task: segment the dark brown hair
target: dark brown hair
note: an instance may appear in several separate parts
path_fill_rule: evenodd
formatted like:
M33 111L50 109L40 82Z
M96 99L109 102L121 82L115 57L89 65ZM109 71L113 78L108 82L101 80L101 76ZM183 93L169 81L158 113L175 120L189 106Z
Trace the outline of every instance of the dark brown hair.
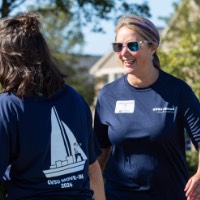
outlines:
M40 30L41 25L39 21L39 15L36 13L25 13L12 18L8 17L0 20L0 82L3 88L3 92L14 93L21 98L24 97L29 97L35 95L44 95L50 97L54 94L55 90L56 90L64 86L64 75L60 72L51 55L49 48L45 39L43 35Z

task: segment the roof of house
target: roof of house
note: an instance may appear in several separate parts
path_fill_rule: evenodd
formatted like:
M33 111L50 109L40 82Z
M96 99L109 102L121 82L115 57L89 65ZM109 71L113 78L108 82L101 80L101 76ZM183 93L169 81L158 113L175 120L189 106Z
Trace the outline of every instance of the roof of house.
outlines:
M97 74L95 73L103 67L109 68L115 66L117 65L115 64L119 65L119 62L118 64L116 59L113 59L114 56L115 58L115 53L111 51L110 52L101 57L91 68L90 71L91 74Z
M172 26L177 22L180 15L180 12L185 9L185 6L189 4L189 5L191 8L191 13L195 13L195 12L199 14L200 4L200 0L182 0L177 9L177 10L172 17L168 24L162 32L162 38L164 38L170 31Z
M72 54L71 59L69 59L66 61L68 65L74 66L72 67L75 68L80 68L78 69L82 68L89 69L101 58L101 56L85 55L75 55L73 56Z
M178 42L181 37L180 36L180 30L187 25L186 24L186 23L191 22L192 25L193 20L199 18L200 8L200 0L182 0L178 6L174 14L166 27L163 31L161 37L161 43L160 47L163 49L161 50L167 52L171 49L178 45ZM185 13L187 16L187 22L185 19ZM184 12L187 10L187 13Z

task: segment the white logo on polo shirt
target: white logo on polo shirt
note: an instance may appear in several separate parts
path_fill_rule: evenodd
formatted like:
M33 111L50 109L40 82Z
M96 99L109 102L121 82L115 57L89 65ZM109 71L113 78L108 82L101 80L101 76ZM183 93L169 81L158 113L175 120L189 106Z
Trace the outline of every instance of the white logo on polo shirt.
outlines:
M152 112L161 113L174 113L175 112L175 108L173 107L156 107L152 109L154 111Z

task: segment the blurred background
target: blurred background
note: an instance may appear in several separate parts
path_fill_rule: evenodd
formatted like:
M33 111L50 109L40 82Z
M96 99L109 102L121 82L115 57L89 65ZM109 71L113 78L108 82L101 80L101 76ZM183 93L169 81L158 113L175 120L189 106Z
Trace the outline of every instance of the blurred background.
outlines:
M6 17L13 16L22 12L34 11L40 13L43 26L43 31L50 46L54 57L59 64L61 70L69 76L65 81L76 89L86 100L90 106L92 111L94 110L96 97L100 89L106 84L123 75L123 70L111 48L111 44L114 40L115 36L115 25L118 18L125 13L132 13L143 16L151 20L157 27L160 33L161 38L161 42L158 54L160 58L162 69L167 72L185 81L190 85L197 96L200 100L200 16L200 0L163 0L165 1L156 0L63 0L0 0L0 17ZM189 167L190 174L194 173L197 167L197 154L190 142L187 133L185 133L187 162ZM0 184L0 200L5 199L6 189L6 184Z
M132 13L143 16L151 20L159 30L161 38L161 42L158 54L160 58L161 65L163 70L185 81L190 85L197 96L200 99L200 29L200 0L138 0L25 0L0 0L0 17L6 17L13 16L20 13L29 11L41 13L42 29L51 48L54 57L59 64L61 70L68 75L65 81L76 89L86 100L90 106L92 111L94 110L95 102L98 91L106 84L123 75L123 70L111 48L111 44L114 40L115 36L115 25L118 18L122 15L128 13ZM193 148L186 132L186 150L190 173L193 173L196 169L196 163L197 154L193 153ZM0 196L0 199L4 198Z

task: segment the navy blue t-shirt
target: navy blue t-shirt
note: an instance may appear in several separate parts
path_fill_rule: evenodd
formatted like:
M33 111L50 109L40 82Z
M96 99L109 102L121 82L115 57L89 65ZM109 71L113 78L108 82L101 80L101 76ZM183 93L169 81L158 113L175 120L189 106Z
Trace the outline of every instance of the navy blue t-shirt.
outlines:
M57 199L61 198L70 199L81 199L91 198L93 194L90 188L88 173L88 166L96 161L100 151L98 144L95 140L92 128L92 119L90 109L82 97L71 87L67 85L55 94L50 100L44 97L37 96L29 98L20 99L13 94L2 93L0 96L0 176L2 178L8 165L11 165L9 186L8 199L12 200L21 199L50 199L52 198Z
M112 150L106 171L107 189L110 197L107 199L134 200L173 200L171 199L181 200L186 199L184 189L188 179L188 172L185 155L185 144L184 131L186 129L196 149L200 146L200 105L198 100L189 86L184 82L160 70L159 78L154 84L146 88L135 88L128 83L126 75L107 85L100 91L98 98L95 115L94 129L102 149L112 145Z

